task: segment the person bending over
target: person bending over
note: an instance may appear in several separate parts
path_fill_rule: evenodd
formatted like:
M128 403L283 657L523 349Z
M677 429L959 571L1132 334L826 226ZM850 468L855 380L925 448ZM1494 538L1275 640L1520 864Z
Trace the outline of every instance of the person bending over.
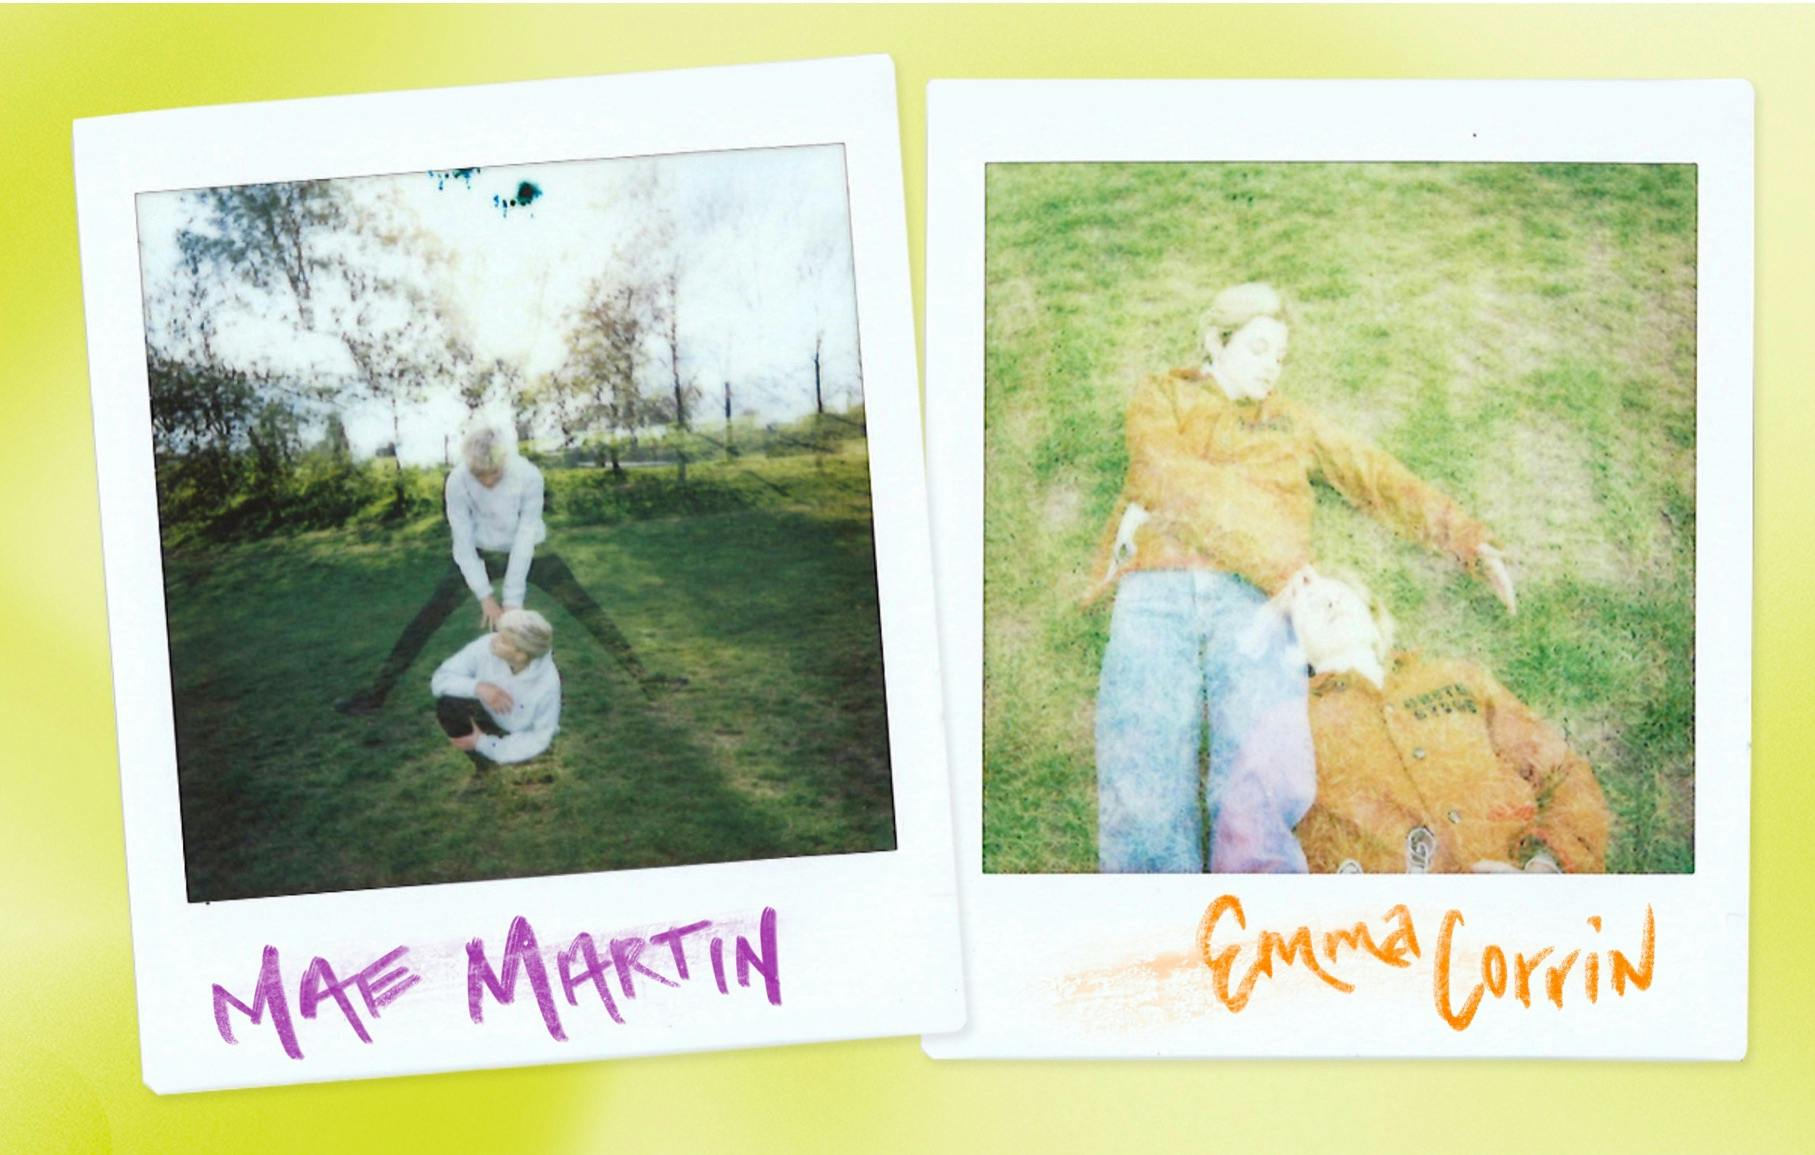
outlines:
M469 432L462 440L462 461L447 476L444 504L452 541L452 560L430 597L404 630L369 688L334 703L343 714L364 714L376 711L437 630L469 594L477 603L484 624L491 629L507 610L523 606L527 585L533 583L550 594L618 660L646 693L685 683L684 679L648 673L623 634L579 582L563 559L552 551L536 552L548 534L543 519L544 481L536 466L514 452L497 429L482 424Z
M429 683L436 700L437 719L454 746L473 757L475 764L521 762L545 752L558 727L561 702L561 681L552 656L553 627L535 611L516 608L502 611L495 620L495 631L483 634L441 663Z
M1604 868L1610 816L1591 766L1549 725L1478 664L1392 650L1390 616L1373 607L1364 588L1304 567L1280 597L1310 665L1309 719L1317 756L1317 799L1296 830L1311 871L1346 873L1538 872L1600 873Z
M1121 499L1107 524L1087 605L1117 589L1097 697L1096 724L1100 871L1110 872L1230 872L1294 872L1306 869L1292 831L1314 795L1313 751L1305 720L1306 677L1289 630L1281 622L1255 651L1237 644L1266 602L1310 556L1315 480L1323 481L1358 508L1481 573L1510 613L1516 606L1513 585L1485 527L1390 455L1274 392L1285 362L1289 334L1281 299L1269 285L1254 283L1227 288L1214 298L1204 320L1205 365L1153 377L1138 389L1125 415L1128 468ZM1252 778L1234 794L1226 790L1238 756ZM1210 756L1207 782L1198 764L1206 739Z

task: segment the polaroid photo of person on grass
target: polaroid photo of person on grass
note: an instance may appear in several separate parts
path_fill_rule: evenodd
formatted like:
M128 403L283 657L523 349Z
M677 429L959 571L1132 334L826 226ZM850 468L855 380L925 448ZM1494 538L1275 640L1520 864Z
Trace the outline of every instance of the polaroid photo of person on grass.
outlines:
M962 1018L892 68L886 57L147 114L78 125L78 169L146 1079L156 1089L189 1089L919 1031Z
M1750 92L1740 84L949 83L932 89L928 431L945 448L932 473L972 1014L966 1032L926 1042L936 1056L1436 1055L1731 1056L1743 1052L1749 581Z

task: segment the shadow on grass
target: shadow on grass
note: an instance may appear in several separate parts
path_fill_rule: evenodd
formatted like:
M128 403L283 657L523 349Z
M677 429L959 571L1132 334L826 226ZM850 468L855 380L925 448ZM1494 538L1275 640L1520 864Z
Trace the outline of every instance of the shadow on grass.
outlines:
M625 631L649 668L690 678L690 684L651 704L576 622L533 586L528 601L554 621L564 690L562 730L547 756L479 778L436 728L426 682L435 664L477 633L476 615L462 610L438 634L379 713L344 719L330 704L368 679L445 566L446 542L365 543L330 533L203 552L175 552L166 560L188 894L195 901L887 849L895 845L868 519L819 519L794 511L749 511L628 525L612 531L572 527L550 540Z

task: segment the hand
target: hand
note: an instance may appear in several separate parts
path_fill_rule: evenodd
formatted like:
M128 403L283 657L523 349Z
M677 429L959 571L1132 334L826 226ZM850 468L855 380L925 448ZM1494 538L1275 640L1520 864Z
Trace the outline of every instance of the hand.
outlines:
M1476 873L1521 873L1520 868L1510 863L1493 860L1476 861L1471 870Z
M1307 563L1294 572L1268 602L1255 611L1249 623L1237 638L1238 651L1245 657L1258 658L1284 625L1290 622L1295 601L1299 594L1319 579L1313 566Z
M1517 609L1516 593L1512 579L1505 564L1502 552L1493 545L1484 543L1478 547L1477 554L1485 579L1495 594L1505 607L1509 615L1516 615Z
M1137 548L1135 537L1138 531L1152 516L1139 502L1130 502L1125 508L1112 549L1111 560L1104 578L1104 582L1112 581L1120 569L1134 558Z
M464 752L473 752L484 735L474 722L472 728L467 735L450 738L451 745Z
M476 688L477 695L482 702L495 713L507 713L514 708L514 700L510 694L501 687L489 682L478 682Z
M1561 874L1562 870L1558 863L1548 850L1541 849L1527 862L1523 872L1530 873Z
M495 630L499 619L505 611L504 607L493 597L489 595L481 601L482 619L482 624L485 628Z

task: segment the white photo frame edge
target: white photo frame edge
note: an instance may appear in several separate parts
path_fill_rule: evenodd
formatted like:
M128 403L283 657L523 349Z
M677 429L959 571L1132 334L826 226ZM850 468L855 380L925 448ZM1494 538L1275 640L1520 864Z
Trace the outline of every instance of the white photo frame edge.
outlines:
M904 1034L957 1027L963 1016L935 625L894 67L886 55L136 113L75 122L74 155L143 1069L149 1087L166 1092ZM188 904L184 884L158 516L154 495L134 198L138 192L404 171L827 143L844 145L868 438L897 847L890 851ZM465 981L459 942L483 935L495 952L512 917L525 914L554 948L583 930L597 934L717 915L752 916L764 906L778 907L785 997L780 1008L701 999L614 1025L595 1007L571 1013L568 1042L551 1040L531 1006L491 1007L483 1028L466 1020L463 991L397 1001L366 1046L310 1026L305 1061L287 1059L266 1028L240 1026L238 1046L223 1045L211 1015L210 984L221 981L248 998L264 942L282 946L291 984L313 953L354 968L397 944L422 946L423 992Z
M927 438L939 451L929 462L970 1012L965 1031L922 1041L934 1058L1413 1057L1743 1058L1746 1047L1752 539L1753 89L1745 81L952 81L928 84ZM1695 662L1696 873L1558 879L1567 909L1541 915L1494 878L1352 877L1340 892L1315 879L1248 876L1024 876L983 874L981 788L984 168L990 162L1462 161L1695 163L1697 171L1697 509L1723 513L1697 519ZM1264 983L1251 1008L1157 1029L1092 1035L1054 1019L1050 988L1062 972L1124 960L1132 943L1183 950L1208 902L1226 892L1242 897L1254 928L1344 927L1405 901L1428 936L1446 902L1504 927L1509 913L1544 935L1578 927L1590 911L1621 917L1630 954L1634 914L1656 906L1659 978L1647 994L1545 1019L1532 1012L1480 1019L1465 1033L1451 1032L1430 1008L1429 981L1377 982L1392 994L1330 999L1312 981Z

